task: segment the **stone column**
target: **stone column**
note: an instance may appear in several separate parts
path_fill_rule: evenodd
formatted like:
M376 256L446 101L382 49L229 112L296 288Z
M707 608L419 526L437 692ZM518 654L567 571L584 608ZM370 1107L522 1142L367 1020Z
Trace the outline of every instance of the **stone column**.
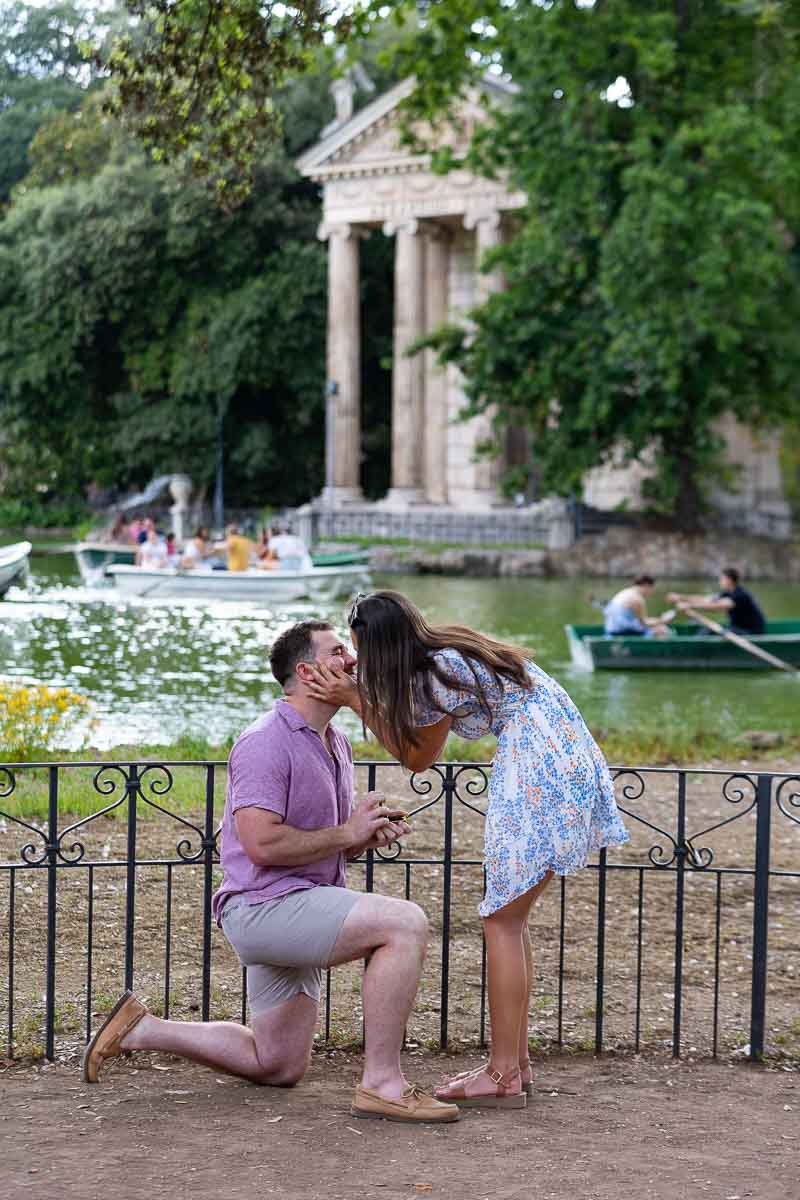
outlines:
M476 264L478 271L476 278L478 299L481 304L493 293L503 290L504 280L502 271L496 267L489 272L484 272L479 269L488 251L497 247L502 243L501 215L499 211L495 210L484 214L467 214L464 219L464 227L469 230L476 230Z
M361 449L361 377L359 249L360 232L351 224L331 225L323 224L318 231L319 239L328 241L328 298L326 408L326 476L322 500L332 506L345 502L358 502L363 499L360 484Z
M482 272L481 266L488 251L500 245L502 241L501 216L500 211L495 210L484 213L469 213L464 216L464 227L468 230L474 230L476 237L476 303L482 305L493 293L503 290L504 282L502 270L495 268L489 272ZM476 499L488 505L498 502L497 485L502 466L497 459L481 459L476 463L475 476ZM491 439L493 435L491 410L477 416L471 425L475 445Z
M448 502L447 467L448 385L447 370L437 362L437 353L432 350L425 350L424 356L424 494L427 502L444 505ZM445 227L431 224L426 227L425 298L426 332L430 332L446 321L449 310L450 233Z
M385 501L392 506L402 506L421 500L421 446L423 435L424 388L424 359L422 353L408 357L407 348L424 334L425 326L424 297L424 241L419 221L411 219L399 223L387 222L384 226L384 234L395 237L394 322L392 393L392 444L391 487Z

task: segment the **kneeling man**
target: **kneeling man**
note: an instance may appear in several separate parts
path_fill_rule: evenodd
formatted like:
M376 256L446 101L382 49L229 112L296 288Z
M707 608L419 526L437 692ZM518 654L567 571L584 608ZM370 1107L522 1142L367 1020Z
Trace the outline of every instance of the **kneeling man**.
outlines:
M363 981L365 1036L364 1074L352 1102L351 1115L409 1122L458 1120L458 1107L438 1101L407 1083L399 1063L403 1034L418 987L427 943L427 921L420 907L410 902L346 889L345 862L367 849L386 845L408 829L373 792L353 807L352 752L347 738L329 724L336 710L309 695L314 663L338 662L351 672L356 660L327 623L307 620L284 632L271 650L270 665L285 694L269 712L240 735L230 755L221 851L224 879L213 901L215 916L246 970L252 1024L179 1022L157 1019L130 993L125 993L88 1045L84 1057L85 1080L96 1083L102 1062L124 1051L157 1050L176 1054L263 1084L290 1087L307 1071L318 1013L321 980L324 968L370 957Z

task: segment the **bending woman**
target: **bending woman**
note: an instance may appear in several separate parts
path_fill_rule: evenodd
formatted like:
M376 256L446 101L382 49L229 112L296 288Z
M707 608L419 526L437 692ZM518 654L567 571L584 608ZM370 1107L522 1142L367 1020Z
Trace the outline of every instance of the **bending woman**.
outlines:
M486 892L481 907L487 951L491 1052L486 1064L444 1083L436 1092L437 1098L472 1107L523 1107L532 1088L527 1025L533 963L527 925L530 909L554 874L565 875L583 867L592 851L629 840L616 805L608 765L574 704L560 686L516 648L459 625L431 626L403 595L384 590L357 599L348 619L358 658L356 681L334 666L317 669L317 698L353 708L389 751L411 770L424 770L439 759L450 731L472 740L493 732L498 741L490 783L485 832Z

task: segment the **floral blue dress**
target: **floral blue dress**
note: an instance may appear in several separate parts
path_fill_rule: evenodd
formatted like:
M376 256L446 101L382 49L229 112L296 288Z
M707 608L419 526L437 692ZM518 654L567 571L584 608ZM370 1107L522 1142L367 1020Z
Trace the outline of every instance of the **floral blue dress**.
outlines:
M527 663L532 685L529 691L507 680L502 690L482 663L473 662L491 710L487 713L470 690L443 685L432 673L430 677L433 698L452 718L452 732L471 740L492 733L499 739L489 786L485 834L486 893L480 908L480 916L488 916L534 887L550 871L563 876L585 866L590 855L602 847L622 844L630 838L616 805L613 784L606 761L577 709L562 687L532 662ZM475 677L467 660L455 649L445 649L433 656L444 672L459 682L472 683ZM415 719L418 726L433 725L445 715L425 701L420 675L415 687Z

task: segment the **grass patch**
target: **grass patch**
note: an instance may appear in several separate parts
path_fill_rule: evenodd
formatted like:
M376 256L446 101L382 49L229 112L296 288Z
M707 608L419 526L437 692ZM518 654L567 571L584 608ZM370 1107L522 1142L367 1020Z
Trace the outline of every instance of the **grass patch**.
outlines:
M594 729L593 733L609 762L630 765L664 765L697 766L721 761L739 764L743 759L752 764L773 760L777 757L800 758L800 736L787 736L779 749L758 750L739 740L736 734L717 730L686 730L680 727L654 727L633 731L626 729Z

